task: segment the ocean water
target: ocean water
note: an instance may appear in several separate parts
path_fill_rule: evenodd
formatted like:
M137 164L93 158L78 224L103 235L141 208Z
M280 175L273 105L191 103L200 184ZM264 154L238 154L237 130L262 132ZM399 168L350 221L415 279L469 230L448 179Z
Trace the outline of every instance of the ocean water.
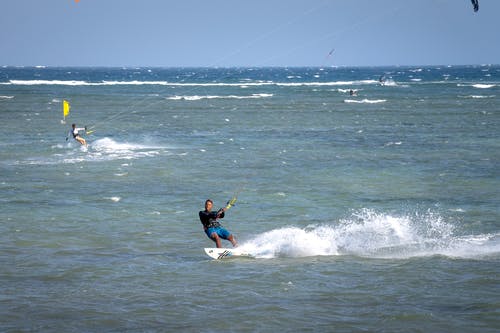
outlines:
M0 68L0 332L278 332L496 332L500 331L500 66L485 65L454 67L314 68ZM241 247L255 255L254 259L211 260L202 249L214 245L204 234L197 215L208 197L220 208L236 193L239 199L221 222L235 235ZM87 148L65 138L71 123L90 128ZM71 114L63 121L62 100L71 102Z

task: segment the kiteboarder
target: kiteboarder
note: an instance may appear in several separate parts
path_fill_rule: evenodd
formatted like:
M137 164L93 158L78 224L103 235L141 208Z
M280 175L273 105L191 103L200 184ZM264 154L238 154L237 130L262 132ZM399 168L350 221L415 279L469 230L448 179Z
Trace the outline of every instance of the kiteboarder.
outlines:
M199 217L204 229L206 235L216 243L217 248L222 248L221 239L225 239L230 241L235 248L237 243L233 235L218 222L217 219L224 218L224 214L227 209L229 209L228 206L220 209L216 212L211 210L213 206L213 201L208 198L205 202L205 210L199 212Z
M381 75L379 78L379 80L378 80L381 85L384 85L386 80L386 79L385 75Z
M80 130L81 131L85 131L87 129L85 128L77 128L75 123L72 124L72 128L69 132L67 137L66 138L66 142L71 134L72 135L74 139L80 143L82 145L87 145L86 140L79 135Z

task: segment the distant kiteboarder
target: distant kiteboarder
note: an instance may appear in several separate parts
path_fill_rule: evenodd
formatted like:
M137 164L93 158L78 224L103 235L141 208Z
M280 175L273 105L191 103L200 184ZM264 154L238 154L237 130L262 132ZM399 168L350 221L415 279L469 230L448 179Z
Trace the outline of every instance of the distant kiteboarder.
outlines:
M77 129L76 124L72 124L72 128L68 133L68 137L67 135L66 140L67 142L70 136L71 136L82 145L88 146L87 145L86 140L80 136L79 132L82 131L86 131L86 128L78 128Z
M473 6L474 12L477 12L479 8L479 5L478 0L471 0Z
M384 85L386 80L386 79L385 75L381 75L379 78L379 80L378 80L381 85Z

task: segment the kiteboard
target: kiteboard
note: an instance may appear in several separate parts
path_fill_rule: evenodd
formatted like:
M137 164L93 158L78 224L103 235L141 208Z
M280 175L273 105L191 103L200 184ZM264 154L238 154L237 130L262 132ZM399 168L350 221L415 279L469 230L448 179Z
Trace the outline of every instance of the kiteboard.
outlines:
M237 249L237 248L232 249L228 248L204 248L206 254L212 258L217 260L218 259L222 259L236 257L245 257L249 258L253 257L253 255Z

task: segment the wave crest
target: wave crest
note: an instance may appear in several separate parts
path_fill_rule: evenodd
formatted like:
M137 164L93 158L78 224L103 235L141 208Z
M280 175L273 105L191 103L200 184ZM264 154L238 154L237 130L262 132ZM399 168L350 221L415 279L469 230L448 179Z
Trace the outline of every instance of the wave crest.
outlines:
M379 99L375 100L366 99L360 100L347 99L343 101L345 102L343 103L351 103L368 104L373 104L384 103L388 100L383 99Z
M168 97L165 99L170 100L177 100L196 101L206 99L255 99L271 97L273 96L273 94L269 94L261 93L259 94L255 94L242 96L234 95L208 95L204 96L198 95L174 96Z

